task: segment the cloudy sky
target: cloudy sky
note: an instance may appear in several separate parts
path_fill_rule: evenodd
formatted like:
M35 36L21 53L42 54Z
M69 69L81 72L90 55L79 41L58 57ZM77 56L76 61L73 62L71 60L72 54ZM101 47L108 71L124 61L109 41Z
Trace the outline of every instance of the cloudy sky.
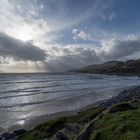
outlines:
M136 59L140 57L140 20L139 16L140 10L140 0L0 0L0 72L45 72L63 71L86 66L112 60L119 60Z

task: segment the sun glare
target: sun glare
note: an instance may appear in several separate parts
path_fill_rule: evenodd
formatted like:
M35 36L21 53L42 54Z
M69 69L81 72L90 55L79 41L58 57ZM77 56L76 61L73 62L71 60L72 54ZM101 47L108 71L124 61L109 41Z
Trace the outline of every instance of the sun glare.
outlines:
M31 35L26 32L20 32L18 35L18 39L22 40L23 41L27 41L32 40L32 37L30 36Z
M33 33L34 35L32 28L27 26L23 26L23 27L18 30L17 29L16 38L17 38L23 41L28 41L33 39Z
M21 31L17 34L17 38L23 41L27 41L32 40L32 37L30 33L27 32L29 31L23 31L25 30Z

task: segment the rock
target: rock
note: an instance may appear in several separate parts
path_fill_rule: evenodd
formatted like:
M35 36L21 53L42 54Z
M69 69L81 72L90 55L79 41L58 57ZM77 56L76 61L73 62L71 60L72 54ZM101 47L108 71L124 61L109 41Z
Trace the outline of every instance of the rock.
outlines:
M24 134L28 132L24 129L18 129L20 130L16 130L12 132L17 136L23 135Z
M56 136L55 134L53 138L51 139L53 140L70 140L79 133L81 129L80 130L80 125L76 123L75 124L71 124L67 125L67 126L56 133Z
M135 100L140 100L140 86L135 86L137 87L133 87L127 90L125 90L119 94L115 97L111 97L113 98L107 100L99 105L106 108L107 108L115 104L117 104L123 102Z
M1 135L0 136L0 140L16 140L17 137L22 135L26 133L27 131L25 129L21 129L19 130L13 131L13 133L6 132Z
M51 139L54 140L69 140L69 138L67 136L60 132L59 132Z
M4 133L0 136L0 140L15 140L15 135L12 133L4 132L6 133Z
M123 111L137 109L128 103L121 103L123 104L118 104L110 108L109 113L113 113Z

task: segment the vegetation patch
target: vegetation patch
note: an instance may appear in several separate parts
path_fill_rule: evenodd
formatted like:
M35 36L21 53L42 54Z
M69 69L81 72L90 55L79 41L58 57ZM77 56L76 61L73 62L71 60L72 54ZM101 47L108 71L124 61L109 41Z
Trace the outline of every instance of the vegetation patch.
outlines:
M123 111L136 109L137 108L128 103L123 103L115 105L112 107L111 108L109 112L110 113L114 113L119 111Z
M57 131L64 127L65 123L65 118L63 117L59 117L59 118L52 120L49 121L45 123L38 126L24 135L19 138L19 140L43 140L44 138L53 136Z
M135 109L137 110L128 110L126 111L113 113L105 115L104 117L96 122L98 124L100 124L101 125L95 128L94 128L93 132L91 136L91 140L136 140L140 139L140 109Z
M80 138L84 138L84 136L86 136L86 140L139 140L140 138L140 103L137 99L136 101L131 101L130 103L126 103L126 102L112 106L109 111L108 111L101 107L100 106L92 108L82 112L80 112L76 115L65 117L60 117L56 119L52 120L40 125L32 130L26 133L26 134L19 138L19 140L42 140L46 138L52 138L56 134L60 134L62 131L71 129L74 127L69 127L67 126L72 126L72 124L78 124L80 132L78 131L75 137L75 133L73 138L78 138L80 135ZM91 126L86 128L89 128L87 129L83 129L87 127L85 126ZM67 132L66 134L65 132L65 136L68 136ZM95 121L92 120L96 117ZM84 130L88 130L89 131L84 131ZM74 139L77 140L79 139Z
M77 123L82 124L86 123L97 116L98 115L103 111L103 108L99 107L94 107L96 108L92 108L82 112L80 112L76 115L67 117L60 117L56 119L52 120L38 126L32 130L28 132L24 135L19 138L19 140L43 140L44 138L48 138L53 136L57 132L61 129L63 128L68 124L73 123Z

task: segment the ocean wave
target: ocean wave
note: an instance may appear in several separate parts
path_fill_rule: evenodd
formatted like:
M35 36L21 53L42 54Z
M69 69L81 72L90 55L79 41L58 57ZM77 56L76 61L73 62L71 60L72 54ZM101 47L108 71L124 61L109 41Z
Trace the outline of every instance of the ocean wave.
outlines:
M0 82L0 84L18 84L31 83L37 83L50 82L64 81L69 81L73 80L71 81L76 80L74 81L85 79L83 78L75 78L77 79L71 78L67 78L69 79L58 79L44 80L36 80L26 81L28 80L24 81L10 81L4 82Z
M60 90L48 91L44 91L36 92L28 94L14 95L8 96L0 97L0 100L3 99L11 98L16 97L31 96L31 95L44 94L54 93L65 92L78 91L88 90L87 89L89 88L84 88L82 89L81 88L77 89L65 90Z
M83 96L84 95L88 96L86 95L93 94L93 90L91 93L91 91L89 92L85 92L82 94L77 95L73 96L69 95L65 96L66 95L55 98L47 100L40 101L27 103L14 104L10 105L4 105L2 106L1 104L0 109L5 108L6 109L7 108L20 107L28 106L33 105L42 104L48 102L46 103L52 102L59 101L57 100L62 100L63 99L64 101L65 98L72 97L68 99L70 100L72 98L80 97L82 95Z

